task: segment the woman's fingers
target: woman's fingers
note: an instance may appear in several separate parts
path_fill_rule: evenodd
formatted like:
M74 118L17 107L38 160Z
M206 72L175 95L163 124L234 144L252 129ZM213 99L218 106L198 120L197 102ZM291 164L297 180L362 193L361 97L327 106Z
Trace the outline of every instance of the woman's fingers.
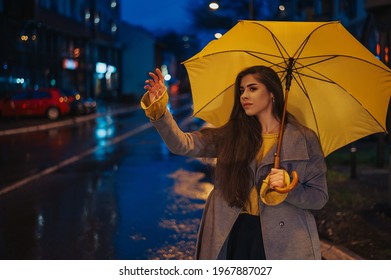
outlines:
M156 72L160 81L164 81L164 78L162 73L160 69L156 68Z
M151 72L149 72L149 74L151 77L154 83L157 84L159 83L159 78L155 73Z
M155 71L157 73L152 72L148 72L151 78L146 80L145 83L144 89L148 91L149 92L149 96L150 102L152 102L157 99L163 94L165 89L164 78L160 69L156 68Z
M271 187L271 188L278 187L284 187L285 185L285 180L284 171L285 170L281 169L272 168L271 170L269 183Z

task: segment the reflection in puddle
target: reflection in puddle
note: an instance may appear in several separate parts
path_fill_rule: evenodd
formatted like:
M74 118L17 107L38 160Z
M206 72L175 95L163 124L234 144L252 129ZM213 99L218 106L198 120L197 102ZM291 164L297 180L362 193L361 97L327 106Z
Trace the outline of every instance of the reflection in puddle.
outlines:
M205 201L213 187L213 185L209 182L201 182L201 180L205 179L205 174L200 172L193 172L181 169L180 169L173 173L167 176L175 180L174 191L175 193L191 199L200 199Z
M192 240L184 241L186 240L181 240L177 242L170 244L167 242L160 248L153 250L149 249L147 253L150 257L148 258L151 260L193 260L194 253L194 249L196 245L196 242Z
M205 173L189 171L180 169L167 176L175 181L172 191L172 202L168 204L167 208L165 212L167 218L160 221L159 228L170 231L169 237L171 242L167 241L159 248L151 249L148 251L149 259L164 259L187 260L193 259L195 252L196 240L201 217L201 211L209 194L213 187L212 183L204 181L206 176Z

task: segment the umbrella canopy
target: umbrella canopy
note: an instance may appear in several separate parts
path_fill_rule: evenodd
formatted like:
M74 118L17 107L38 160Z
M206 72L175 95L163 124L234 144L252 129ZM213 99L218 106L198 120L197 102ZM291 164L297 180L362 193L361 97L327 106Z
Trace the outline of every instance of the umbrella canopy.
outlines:
M279 75L282 82L286 80L289 62L291 62L292 79L287 108L302 124L312 129L318 134L325 156L337 149L356 140L371 134L385 131L388 105L391 94L391 70L380 61L348 32L340 22L287 22L265 21L240 21L219 39L210 42L201 52L184 62L190 80L194 109L194 115L216 126L221 126L227 122L233 107L235 78L240 71L247 67L255 65L264 65L273 68Z

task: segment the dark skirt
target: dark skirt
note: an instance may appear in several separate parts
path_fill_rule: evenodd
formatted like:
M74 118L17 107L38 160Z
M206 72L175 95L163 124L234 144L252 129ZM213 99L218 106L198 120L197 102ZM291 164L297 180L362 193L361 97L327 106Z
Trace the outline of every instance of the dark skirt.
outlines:
M227 255L227 259L232 260L264 260L266 259L265 255L260 222L260 217L258 216L246 214L240 214L233 227L230 233L228 242Z

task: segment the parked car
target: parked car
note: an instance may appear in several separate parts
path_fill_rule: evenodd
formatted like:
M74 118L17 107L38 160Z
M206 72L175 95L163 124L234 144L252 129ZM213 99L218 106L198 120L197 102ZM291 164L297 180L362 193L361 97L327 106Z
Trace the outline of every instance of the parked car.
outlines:
M83 106L81 94L77 91L73 90L61 90L65 96L67 96L68 101L70 108L70 113L74 115L77 115L84 114L84 106Z
M51 120L55 120L64 115L68 114L70 110L68 99L59 89L53 88L48 89L30 90L24 90L11 93L3 102L2 115L7 117L8 116L45 116Z
M4 105L4 100L5 100L7 96L6 92L0 92L0 118L2 115L2 113Z
M96 112L97 108L97 101L92 98L88 97L83 99L84 113L87 114Z
M70 104L70 113L76 115L87 114L95 112L97 107L97 104L95 100L91 98L83 98L81 94L76 90L62 90L65 95L67 96L69 104Z

